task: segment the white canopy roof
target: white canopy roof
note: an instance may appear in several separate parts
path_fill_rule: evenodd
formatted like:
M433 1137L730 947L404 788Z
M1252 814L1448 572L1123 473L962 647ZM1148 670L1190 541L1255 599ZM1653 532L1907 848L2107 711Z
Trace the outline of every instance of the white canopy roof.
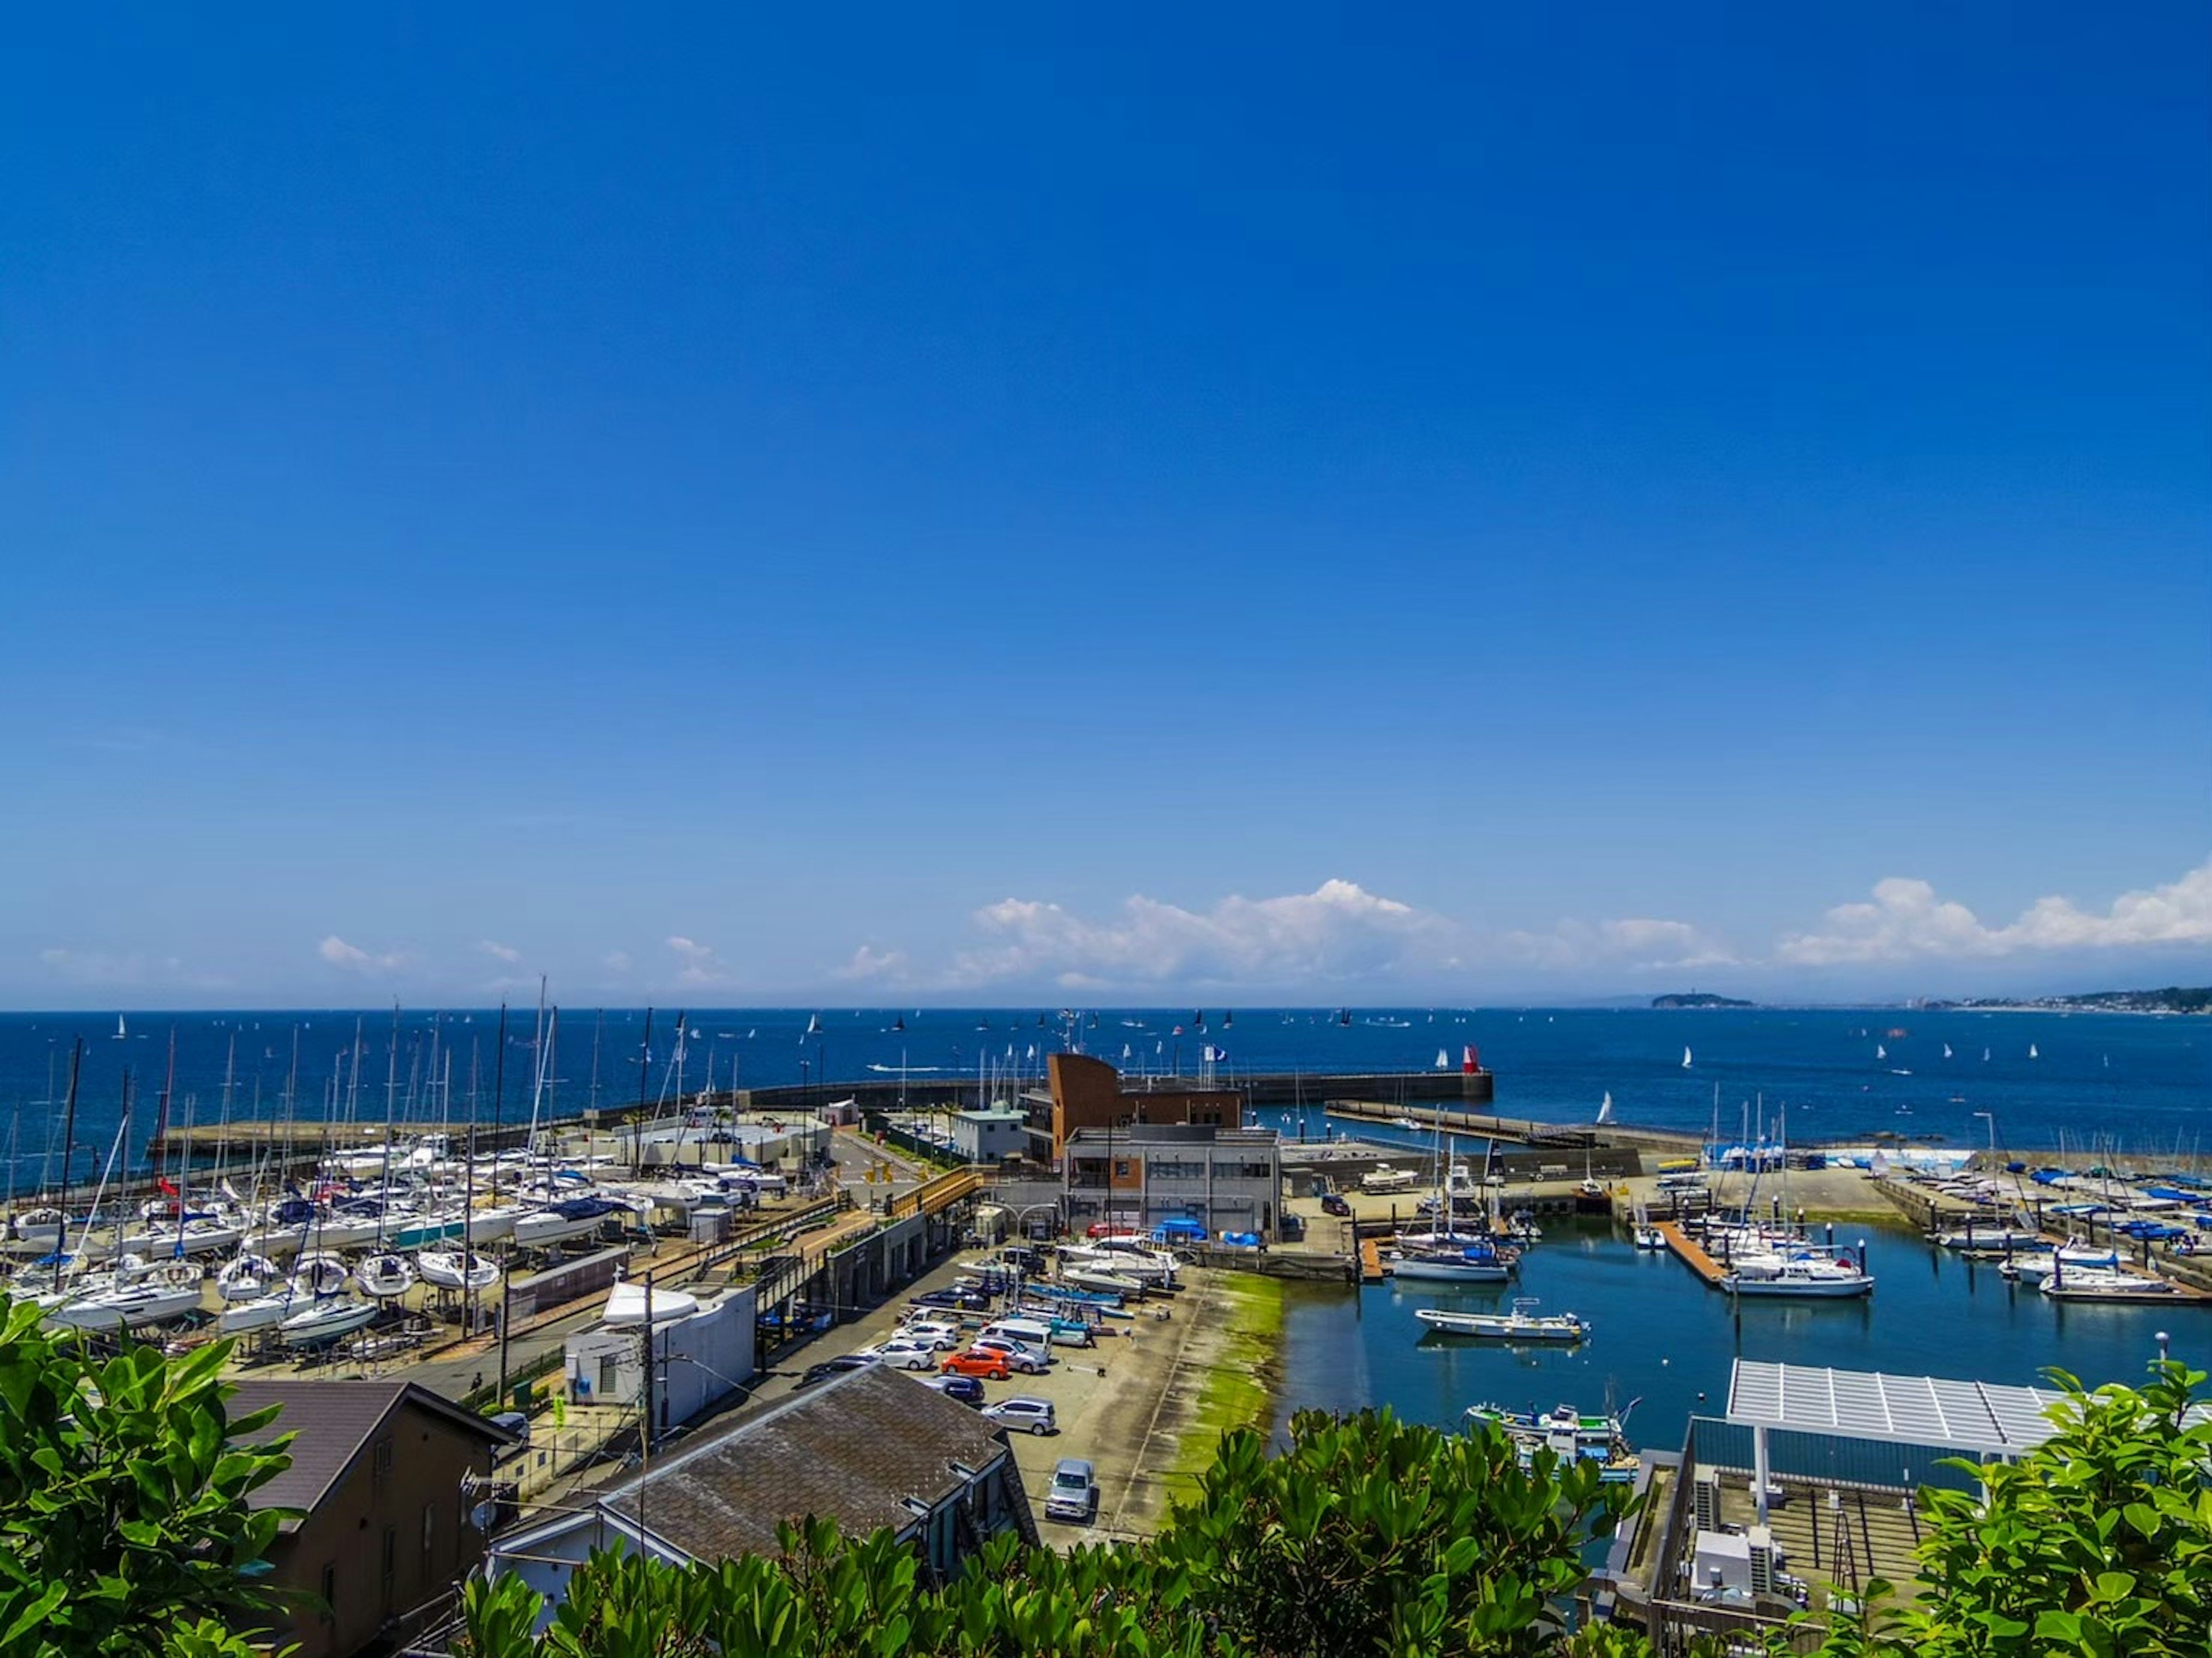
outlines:
M2064 1395L2045 1388L1738 1360L1734 1364L1727 1413L1729 1423L1881 1442L1953 1448L2003 1457L2017 1457L2055 1435L2057 1427L2044 1412Z

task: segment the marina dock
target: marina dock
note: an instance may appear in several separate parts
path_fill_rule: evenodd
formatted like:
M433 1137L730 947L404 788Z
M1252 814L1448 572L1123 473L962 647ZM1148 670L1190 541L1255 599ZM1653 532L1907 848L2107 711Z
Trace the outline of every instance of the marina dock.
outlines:
M1361 1240L1358 1247L1362 1283L1378 1284L1385 1280L1386 1272L1381 1259L1379 1241L1372 1237Z
M1670 1250L1686 1265L1710 1287L1718 1288L1726 1276L1726 1268L1715 1260L1699 1243L1689 1237L1680 1224L1671 1220L1655 1223L1655 1228L1665 1240Z

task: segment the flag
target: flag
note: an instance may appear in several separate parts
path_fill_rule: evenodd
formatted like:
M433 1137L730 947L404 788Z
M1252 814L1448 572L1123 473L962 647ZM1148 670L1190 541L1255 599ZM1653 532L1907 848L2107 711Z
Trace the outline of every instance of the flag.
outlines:
M173 1198L180 1195L179 1188L165 1176L157 1175L155 1183L158 1188L164 1195Z

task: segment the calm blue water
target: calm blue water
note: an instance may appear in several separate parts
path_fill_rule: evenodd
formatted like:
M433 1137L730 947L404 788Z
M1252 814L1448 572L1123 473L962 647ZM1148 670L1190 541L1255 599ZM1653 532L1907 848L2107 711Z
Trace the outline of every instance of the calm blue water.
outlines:
M2061 1306L1899 1233L1839 1229L1838 1242L1867 1242L1877 1283L1872 1297L1850 1303L1735 1303L1705 1285L1669 1254L1637 1252L1601 1218L1545 1218L1546 1238L1524 1257L1520 1283L1511 1286L1373 1285L1357 1293L1296 1293L1286 1320L1285 1381L1279 1407L1343 1409L1388 1403L1403 1417L1455 1429L1467 1406L1480 1402L1542 1409L1565 1401L1589 1410L1636 1400L1630 1437L1641 1446L1677 1448L1690 1414L1723 1414L1732 1359L1743 1358L2033 1385L2045 1367L2059 1364L2090 1383L2140 1381L2165 1329L2175 1356L2212 1369L2212 1308ZM1543 1312L1572 1311L1595 1324L1592 1339L1577 1349L1523 1348L1434 1337L1413 1315L1416 1307L1497 1308L1517 1296L1539 1297ZM1857 1461L1832 1472L1859 1479L1903 1471ZM1841 1454L1875 1462L1910 1454L1868 1449Z
M1989 1128L1973 1112L1994 1111L2002 1145L2032 1149L2116 1137L2121 1153L2148 1161L2199 1148L2212 1099L2212 1021L2116 1016L1868 1011L1356 1010L1345 1027L1327 1010L1210 1009L1201 1033L1191 1009L1108 1011L1073 1021L1035 1010L899 1010L908 1029L894 1031L888 1010L823 1010L819 1035L805 1035L810 1010L707 1010L690 1013L684 1087L780 1084L894 1075L974 1077L979 1063L1034 1080L1047 1053L1069 1038L1124 1068L1195 1072L1206 1043L1228 1050L1221 1072L1430 1069L1441 1049L1454 1069L1469 1042L1496 1074L1499 1110L1544 1120L1589 1121L1608 1090L1622 1122L1701 1131L1711 1122L1717 1089L1723 1136L1734 1139L1753 1099L1786 1107L1793 1141L1849 1139L1885 1129L1954 1144L1982 1144ZM383 1118L393 1041L391 1011L173 1015L125 1011L127 1036L115 1041L116 1011L0 1016L0 1112L9 1114L18 1174L35 1181L58 1114L71 1037L87 1037L77 1134L81 1160L106 1157L128 1066L138 1084L131 1145L150 1136L171 1029L177 1039L176 1115L211 1121L220 1111L226 1059L235 1042L234 1114L278 1114L297 1036L297 1113L319 1120L329 1099L372 1121ZM496 1011L402 1015L394 1093L401 1117L437 1114L428 1073L432 1030L451 1061L453 1115L466 1115L473 1064L481 1120L520 1121L530 1111L532 1012L511 1016L502 1097L493 1099ZM568 1011L561 1024L549 1106L567 1112L599 1101L616 1106L639 1097L643 1010ZM647 1094L672 1088L673 1011L655 1015ZM362 1035L359 1088L350 1081L357 1019Z

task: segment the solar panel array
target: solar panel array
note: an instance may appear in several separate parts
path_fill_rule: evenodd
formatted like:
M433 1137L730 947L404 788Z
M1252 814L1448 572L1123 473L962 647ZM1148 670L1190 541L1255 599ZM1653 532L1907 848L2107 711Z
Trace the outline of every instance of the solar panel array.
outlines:
M1727 1416L1730 1423L1887 1442L1949 1447L1989 1455L2015 1457L2051 1436L2057 1428L2044 1413L2061 1395L2041 1388L1738 1360L1734 1366Z

